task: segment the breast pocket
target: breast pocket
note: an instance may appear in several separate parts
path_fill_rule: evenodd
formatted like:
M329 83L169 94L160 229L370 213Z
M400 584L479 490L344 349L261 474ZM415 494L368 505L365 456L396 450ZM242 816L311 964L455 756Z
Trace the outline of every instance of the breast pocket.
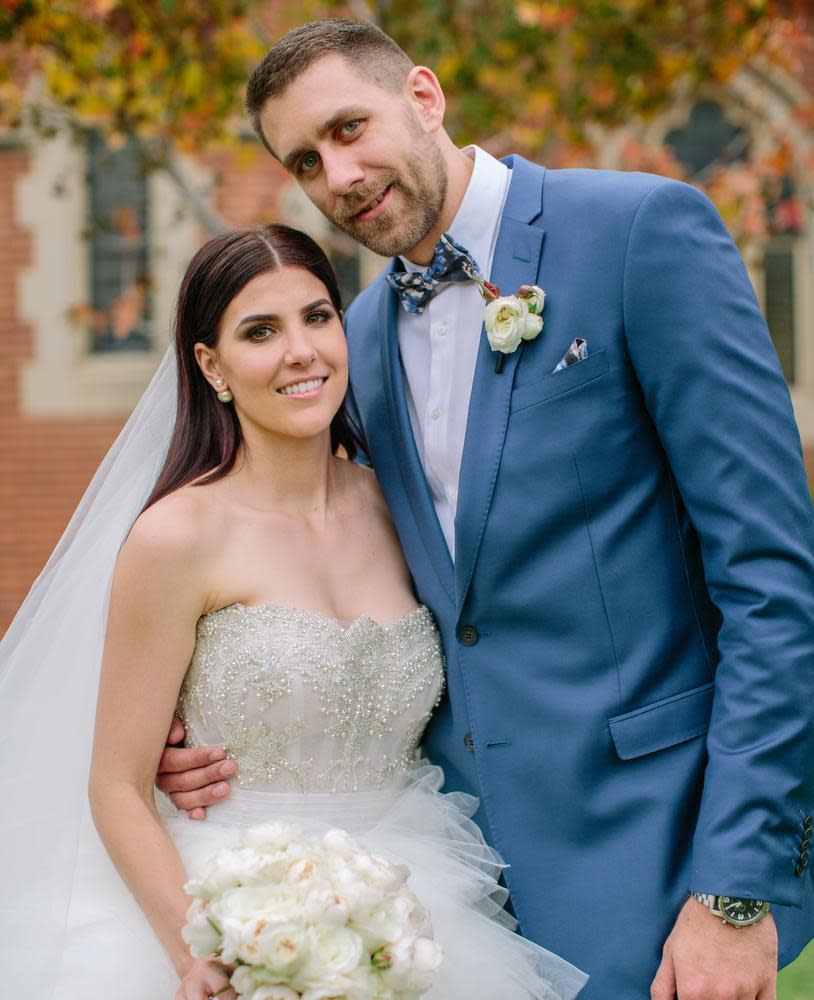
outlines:
M510 411L513 413L571 391L602 377L608 373L609 367L606 351L602 349L582 360L532 382L515 388L511 398Z

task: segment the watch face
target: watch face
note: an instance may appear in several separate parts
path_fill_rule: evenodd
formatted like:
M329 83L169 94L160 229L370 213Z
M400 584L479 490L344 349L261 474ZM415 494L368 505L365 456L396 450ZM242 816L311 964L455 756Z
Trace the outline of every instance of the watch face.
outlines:
M765 901L723 896L719 899L719 909L727 921L735 925L748 925L757 921L766 911L767 907Z

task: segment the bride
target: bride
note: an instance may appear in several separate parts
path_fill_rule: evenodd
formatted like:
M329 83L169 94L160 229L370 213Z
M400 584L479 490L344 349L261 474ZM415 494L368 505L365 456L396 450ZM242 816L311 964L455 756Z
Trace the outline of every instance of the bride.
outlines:
M181 935L189 902L183 883L219 847L235 842L244 826L279 818L346 828L369 848L409 865L413 890L429 910L445 956L428 997L440 1000L510 1000L575 997L586 978L573 967L513 933L496 879L502 864L469 818L476 804L466 795L442 795L440 769L416 761L417 744L443 686L443 656L431 613L417 603L394 530L372 471L353 462L357 443L343 406L347 385L347 355L337 281L323 252L308 236L280 225L216 236L192 260L179 293L174 359L168 358L100 470L58 548L0 647L0 734L15 774L3 780L2 856L10 863L0 886L0 950L5 994L37 1000L201 1000L216 995L233 1000L228 970L212 959L193 959ZM238 767L239 788L202 823L192 823L153 791L156 769L175 713L185 722L188 746L220 746ZM83 802L88 771L92 824ZM95 735L88 737L97 694Z

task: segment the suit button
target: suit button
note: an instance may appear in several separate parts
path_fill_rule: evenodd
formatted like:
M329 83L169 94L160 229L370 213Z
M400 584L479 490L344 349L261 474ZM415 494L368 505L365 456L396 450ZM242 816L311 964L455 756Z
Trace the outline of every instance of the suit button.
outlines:
M458 634L459 639L464 645L471 646L475 645L479 639L479 635L477 629L473 626L467 626L469 625L460 627Z
M474 752L474 743L473 738L470 732L467 732L464 736L463 741L466 748L469 752Z

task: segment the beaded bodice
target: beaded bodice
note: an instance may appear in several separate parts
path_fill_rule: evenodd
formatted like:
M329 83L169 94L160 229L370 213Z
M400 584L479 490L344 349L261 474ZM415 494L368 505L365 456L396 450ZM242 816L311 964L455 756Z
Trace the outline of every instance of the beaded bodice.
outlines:
M421 736L443 687L443 662L439 637L430 612L422 606L385 628L366 616L345 625L320 613L274 605L247 606L235 603L199 618L194 653L179 695L178 711L187 728L187 746L220 745L238 764L238 784L267 791L310 792L375 790L397 781L414 758Z

